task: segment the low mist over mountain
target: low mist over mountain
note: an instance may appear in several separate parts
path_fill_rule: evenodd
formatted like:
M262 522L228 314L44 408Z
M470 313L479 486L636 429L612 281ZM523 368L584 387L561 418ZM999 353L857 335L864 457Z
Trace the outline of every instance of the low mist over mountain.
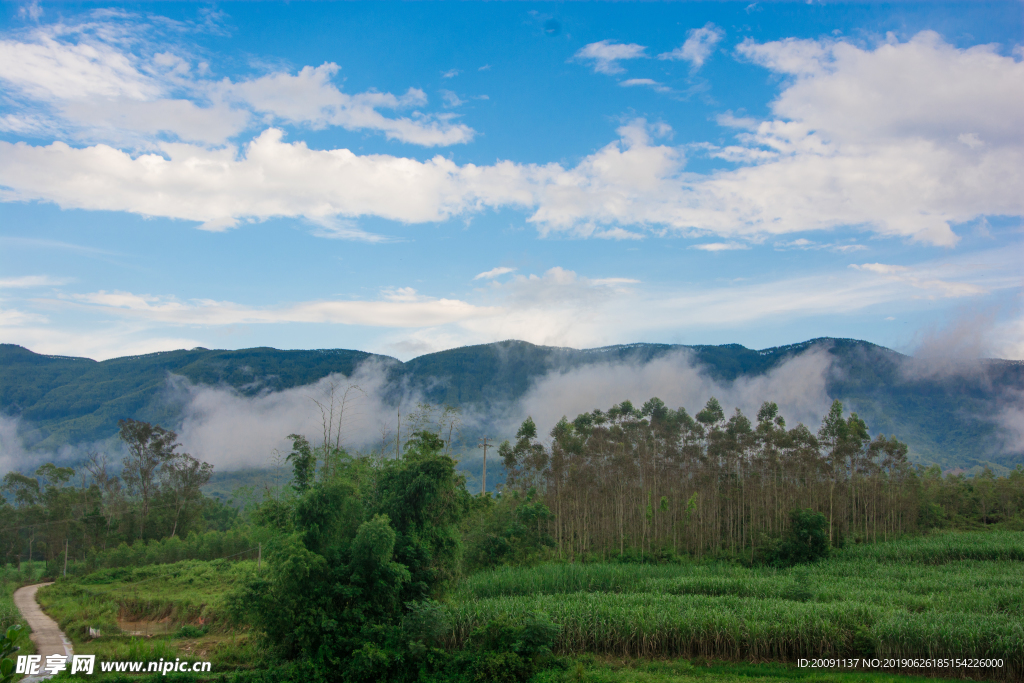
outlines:
M463 416L456 448L468 462L480 458L476 439L487 434L494 442L511 436L522 419L532 415L544 433L560 418L630 400L638 404L656 395L670 406L696 411L713 395L731 412L736 407L751 416L763 400L775 401L791 425L802 421L814 430L833 399L838 399L866 420L873 433L893 434L910 445L912 460L949 469L991 466L998 471L1024 461L1024 362L996 360L945 362L918 360L867 342L843 339L817 339L799 344L757 351L737 345L709 346L634 344L584 350L538 346L517 340L460 348L422 356L404 363L389 357L351 350L284 351L267 348L227 351L200 348L96 361L83 358L39 355L16 345L0 345L0 469L24 469L45 460L76 461L90 450L117 450L117 421L125 417L154 422L177 431L186 450L224 470L268 466L286 446L286 435L297 432L315 438L322 429L321 407L343 411L343 440L352 449L389 449L398 429L408 435L411 420L424 420L422 403L459 407Z

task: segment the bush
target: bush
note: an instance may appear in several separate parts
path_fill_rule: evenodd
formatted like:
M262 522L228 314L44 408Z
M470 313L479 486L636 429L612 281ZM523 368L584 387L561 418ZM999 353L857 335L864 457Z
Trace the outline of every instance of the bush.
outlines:
M544 660L551 658L551 649L560 631L560 626L551 622L546 616L535 615L518 627L505 618L494 619L474 630L465 649L455 655L448 669L449 681L471 681L503 683L525 683L531 679Z
M918 526L923 529L939 528L945 525L945 513L942 507L934 503L925 503L920 507L918 515Z
M187 624L181 627L173 636L177 638L199 638L207 634L209 630L208 626L199 627Z
M827 556L829 548L828 529L828 521L824 515L811 509L795 509L790 512L790 526L781 544L770 549L767 558L770 564L779 567L786 567L806 563L814 562Z

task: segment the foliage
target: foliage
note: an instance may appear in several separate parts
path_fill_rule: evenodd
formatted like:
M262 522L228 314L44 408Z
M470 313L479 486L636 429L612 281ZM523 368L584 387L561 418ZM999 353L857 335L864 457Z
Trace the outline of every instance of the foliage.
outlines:
M79 470L47 463L36 469L33 476L9 471L2 479L0 504L0 561L7 562L41 558L48 562L50 576L63 572L64 564L72 565L86 560L91 553L102 553L131 541L181 536L201 531L208 525L223 530L236 520L239 514L219 501L202 497L201 487L211 478L212 466L177 450L176 434L158 426L132 420L121 420L122 433L128 452L119 476L111 472L107 457L93 452Z
M769 562L777 566L789 566L817 561L827 556L829 551L828 521L824 515L809 509L795 509L790 512L790 524L785 535L785 539L777 549L773 549L768 558Z
M494 498L489 495L478 496L474 501L472 512L464 523L463 534L466 546L465 561L465 571L471 572L504 564L519 564L528 563L542 556L544 550L556 546L546 528L552 516L550 510L540 500L535 489L530 489L524 498L516 491Z
M292 450L285 459L293 465L293 478L292 485L296 492L301 494L308 490L312 483L316 467L316 457L308 440L303 436L296 434L290 434L288 438L292 441Z
M457 653L447 667L447 680L487 683L525 683L531 679L545 658L550 658L552 646L561 628L543 615L531 615L520 623L514 623L504 615L493 619L473 631L463 649Z
M16 624L6 629L0 640L0 683L9 683L13 680L15 667L15 661L9 657L21 649L15 644L21 628L21 624Z
M169 564L187 560L215 560L220 559L251 560L256 558L258 545L262 535L252 529L240 528L224 532L212 531L201 533L192 532L184 538L174 536L159 540L144 541L138 540L131 544L123 542L116 547L98 551L91 550L84 560L74 560L68 563L68 575L81 575L105 568L138 567L156 564Z
M248 580L256 574L256 562L198 561L191 560L170 564L106 569L40 589L37 595L40 603L72 639L86 639L90 628L99 629L107 636L120 633L119 620L162 621L170 631L174 625L222 631L230 622L224 600L231 588Z
M447 621L452 625L444 644L451 649L465 646L474 630L498 618L517 625L541 610L562 627L553 649L560 654L601 653L622 657L673 656L792 661L798 657L843 656L909 657L922 655L954 657L966 652L973 656L1004 658L1008 666L986 675L1011 680L1024 672L1024 636L1021 631L1024 597L1017 554L1024 545L1024 532L974 532L942 534L869 545L853 545L815 563L782 570L764 566L749 568L722 562L627 566L616 564L544 564L533 567L503 567L468 577L451 596Z
M197 626L190 624L184 624L173 634L178 638L198 638L206 635L209 631L209 626Z
M410 441L401 460L378 461L368 473L365 462L350 459L309 485L291 506L291 531L268 544L268 574L251 578L229 598L232 612L265 634L268 645L286 658L309 662L325 676L355 681L415 680L421 668L438 669L436 647L430 645L434 626L429 599L456 576L461 552L457 525L468 509L469 497L451 459L443 455L444 443L430 432L420 432Z
M639 408L629 401L560 421L551 430L550 446L541 442L533 419L524 420L514 443L506 441L498 448L507 472L504 495L533 491L550 515L541 521L537 531L553 538L558 557L575 560L597 557L632 562L663 562L685 555L729 557L752 563L760 557L782 565L810 561L823 555L828 546L884 540L936 526L975 527L1000 524L1007 528L1024 528L1024 467L997 478L989 469L970 479L959 475L943 477L939 468L923 470L910 465L907 445L885 434L871 438L865 421L835 400L816 434L802 424L789 428L775 403L766 402L758 409L756 426L737 408L731 416L713 396L693 417L685 408L671 409L655 397ZM500 527L474 532L470 568L511 561L511 549Z

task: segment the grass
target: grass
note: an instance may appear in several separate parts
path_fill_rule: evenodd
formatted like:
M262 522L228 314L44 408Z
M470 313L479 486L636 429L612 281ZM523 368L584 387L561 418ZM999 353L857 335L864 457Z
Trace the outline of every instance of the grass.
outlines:
M500 615L519 620L542 611L562 627L555 651L572 658L568 669L542 672L534 683L659 683L806 680L827 683L927 680L884 672L845 672L798 669L790 664L801 656L985 656L1005 659L1003 670L912 672L1018 681L1024 674L1024 562L1016 559L1024 548L1024 532L994 532L948 533L869 546L852 546L817 564L785 570L720 563L653 565L599 564L547 564L529 568L502 568L466 577L445 600L450 623L445 645L460 648L473 629ZM232 586L255 571L254 562L188 561L166 565L104 570L40 590L40 601L75 641L77 651L105 659L192 658L213 660L215 672L254 666L262 654L247 633L231 631L223 617L223 597ZM118 620L160 622L167 635L143 640L118 634ZM87 636L89 626L102 629L105 636L91 641ZM707 659L724 660L707 666Z
M754 661L786 661L815 656L984 656L1004 659L1004 670L982 673L1003 680L1024 676L1024 562L1024 532L991 533L948 533L869 546L853 546L818 564L787 570L750 568L728 563L659 565L583 564L550 564L529 568L503 568L470 576L450 595L448 647L459 647L473 630L499 615L522 620L535 613L545 613L563 628L555 647L561 654L599 653L624 657L707 657Z
M220 560L209 562L190 560L172 564L100 570L76 580L61 581L40 591L38 597L40 603L70 637L80 639L87 638L90 626L112 636L121 632L118 622L162 622L168 625L163 631L172 631L186 624L215 628L223 622L223 598L229 589L254 572L256 563L251 561L231 562Z
M250 561L230 562L226 560L206 561L190 560L172 564L101 570L77 579L62 581L39 591L38 599L45 611L56 620L74 644L76 653L97 655L98 660L125 660L146 661L164 659L210 660L216 670L251 666L259 657L258 649L247 633L230 631L226 624L222 601L229 589L255 571L256 563ZM136 630L151 632L159 637L137 637L123 631ZM98 639L89 637L90 627L103 633Z
M22 586L38 582L45 569L45 562L23 562L21 567L8 565L0 568L0 631L5 633L8 628L18 623L23 627L16 642L20 649L18 653L24 655L36 653L36 649L29 636L28 626L13 602L13 593Z
M781 683L785 681L803 681L807 683L936 683L945 679L908 676L879 671L848 671L801 668L779 664L753 664L679 659L667 660L636 658L627 660L584 656L572 661L566 671L548 670L536 675L531 683Z

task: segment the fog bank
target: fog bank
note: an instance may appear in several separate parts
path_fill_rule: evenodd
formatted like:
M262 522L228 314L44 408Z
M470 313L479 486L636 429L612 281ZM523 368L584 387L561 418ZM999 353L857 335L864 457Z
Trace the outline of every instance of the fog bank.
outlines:
M605 410L627 399L638 407L652 397L658 397L671 408L685 407L691 414L697 413L712 396L718 398L728 416L738 406L752 421L763 401L775 401L791 427L802 421L814 429L832 402L826 394L826 381L832 366L832 358L825 348L816 346L787 360L764 375L738 378L734 381L718 381L709 376L706 369L696 364L692 352L683 350L646 362L618 362L594 364L563 372L553 372L537 380L516 406L516 422L531 415L544 435L563 416L573 419L576 415L596 409ZM506 431L513 434L518 424L506 424Z

